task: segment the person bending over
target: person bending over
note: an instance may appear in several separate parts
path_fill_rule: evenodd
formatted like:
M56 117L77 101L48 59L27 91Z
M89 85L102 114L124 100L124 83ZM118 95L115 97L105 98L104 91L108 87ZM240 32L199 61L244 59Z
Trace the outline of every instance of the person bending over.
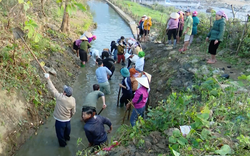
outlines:
M98 115L94 115L94 114L93 110L89 109L83 109L82 112L82 117L85 123L84 128L85 134L89 142L89 146L99 146L103 144L107 141L107 133L110 133L112 130L112 124L110 120L104 117ZM106 125L105 124L109 126L110 129L106 133L104 125Z

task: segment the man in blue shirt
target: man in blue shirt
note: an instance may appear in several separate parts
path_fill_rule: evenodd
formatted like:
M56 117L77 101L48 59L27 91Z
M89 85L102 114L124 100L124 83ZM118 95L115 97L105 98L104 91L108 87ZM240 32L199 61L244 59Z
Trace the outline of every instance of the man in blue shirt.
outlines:
M99 61L98 64L99 67L96 70L96 77L98 81L98 83L100 87L100 91L104 92L104 94L110 94L110 85L108 81L108 77L113 74L112 73L107 67L103 67L103 62L101 61Z
M92 109L82 109L83 113L82 117L85 123L84 127L85 133L86 136L89 142L89 146L93 146L97 145L98 146L103 144L107 141L107 133L109 133L112 131L112 124L109 119L106 118L98 115L94 115L94 113ZM108 132L106 133L105 129L104 124L108 125L110 129L110 130L106 131Z

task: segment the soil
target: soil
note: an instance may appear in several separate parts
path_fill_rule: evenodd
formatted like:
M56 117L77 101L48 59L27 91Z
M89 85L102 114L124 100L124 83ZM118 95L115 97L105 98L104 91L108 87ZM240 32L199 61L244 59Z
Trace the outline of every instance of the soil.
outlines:
M20 90L15 90L14 88L8 91L1 89L0 92L0 117L1 115L0 124L0 155L6 156L13 155L26 140L30 137L35 134L36 135L40 125L44 124L49 116L50 116L54 106L46 107L42 105L35 107L33 103L28 103L24 97L24 93ZM52 68L56 71L56 76L50 76L53 83L60 93L63 91L63 85L72 85L80 72L80 59L76 57L75 53L72 49L72 42L76 37L76 33L71 33L70 37L74 39L69 38L65 41L63 41L55 34L52 35L48 33L46 35L50 37L54 42L55 44L59 44L64 50L55 52L48 52L46 57L39 59L39 62L45 62L45 66ZM31 64L38 69L38 73L37 77L40 77L42 83L46 84L43 72L40 68L36 61L31 61ZM50 92L46 93L40 93L43 98L43 104L47 105L53 98L52 94ZM48 31L45 30L51 28L44 28L44 33ZM2 88L1 83L0 84L0 88ZM3 44L4 47L7 44Z

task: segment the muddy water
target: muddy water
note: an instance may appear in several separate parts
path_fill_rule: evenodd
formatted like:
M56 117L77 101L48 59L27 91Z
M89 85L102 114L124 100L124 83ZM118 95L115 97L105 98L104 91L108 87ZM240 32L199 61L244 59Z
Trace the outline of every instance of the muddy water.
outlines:
M82 68L82 72L73 86L74 91L73 95L76 99L77 105L77 112L73 117L71 121L71 139L68 144L65 148L60 148L56 136L55 129L54 125L55 121L52 117L47 121L45 125L41 126L36 136L32 136L21 148L15 155L18 156L74 156L79 148L83 150L84 146L77 147L76 143L79 137L83 139L83 143L87 146L88 142L83 129L83 125L80 121L81 108L84 101L84 97L90 92L92 91L92 85L96 83L95 73L96 67L93 60L91 59L84 69ZM132 34L129 28L123 20L119 17L117 13L104 2L102 1L89 1L89 5L94 17L94 21L97 23L98 27L93 33L97 36L97 40L92 43L92 47L100 50L104 48L109 48L110 43L112 40L116 40L122 35L126 37L132 37ZM116 103L118 91L118 85L122 78L121 77L119 71L122 65L116 65L116 70L110 82L112 95L106 96L106 100L107 108L100 115L107 117L111 120L114 130L110 135L109 133L109 139L113 135L120 125L121 125L123 116L126 108L117 108ZM97 111L99 111L103 102L99 99L98 103L98 107ZM61 91L62 86L55 86Z

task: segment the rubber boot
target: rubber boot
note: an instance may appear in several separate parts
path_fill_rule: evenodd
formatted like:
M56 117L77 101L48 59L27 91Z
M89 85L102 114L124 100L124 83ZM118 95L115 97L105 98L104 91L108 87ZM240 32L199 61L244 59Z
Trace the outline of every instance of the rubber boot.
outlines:
M81 64L81 67L85 67L85 64Z
M168 44L171 44L171 40L168 40Z
M175 38L173 45L173 49L177 48L176 47L176 40Z

